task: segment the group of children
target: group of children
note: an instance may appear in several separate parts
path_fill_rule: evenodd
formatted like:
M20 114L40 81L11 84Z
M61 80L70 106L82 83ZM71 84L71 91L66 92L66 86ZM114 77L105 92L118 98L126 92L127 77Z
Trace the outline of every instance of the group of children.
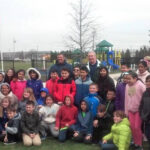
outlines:
M150 108L149 110L150 102L149 103L150 95L150 76L145 62L143 61L138 64L138 72L136 73L130 70L130 67L125 63L121 65L121 69L122 73L118 80L117 84L115 89L114 80L109 76L108 69L102 65L99 69L99 75L96 82L94 84L89 75L89 72L86 66L75 66L73 70L73 77L68 68L63 68L61 72L60 78L56 70L51 70L50 78L47 82L44 89L39 71L34 68L29 68L27 71L28 80L25 79L25 71L22 69L15 73L13 69L9 69L6 74L0 73L0 82L1 86L0 95L0 138L6 145L15 143L22 139L24 145L28 146L33 145L41 145L41 140L44 140L49 134L62 142L69 138L79 142L90 143L99 143L103 150L112 148L122 150L120 149L128 150L131 143L131 136L133 141L133 145L136 150L142 150L142 142L143 135L144 133L150 143Z

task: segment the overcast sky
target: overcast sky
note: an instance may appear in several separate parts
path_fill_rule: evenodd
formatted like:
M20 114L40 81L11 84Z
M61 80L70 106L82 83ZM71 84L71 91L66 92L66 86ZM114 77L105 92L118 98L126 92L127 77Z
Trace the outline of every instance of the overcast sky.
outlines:
M76 0L0 0L0 48L4 51L13 51L13 40L16 40L15 49L17 51L26 51L31 49L46 50L61 50L66 49L63 39L68 31L70 23L69 14L70 10L70 5L69 5L71 1L78 1ZM93 13L96 17L99 25L98 27L100 31L99 34L99 42L104 39L115 45L114 48L119 49L123 49L130 48L135 49L141 46L149 44L150 37L148 37L148 30L150 30L150 0L92 0L92 8L95 8Z

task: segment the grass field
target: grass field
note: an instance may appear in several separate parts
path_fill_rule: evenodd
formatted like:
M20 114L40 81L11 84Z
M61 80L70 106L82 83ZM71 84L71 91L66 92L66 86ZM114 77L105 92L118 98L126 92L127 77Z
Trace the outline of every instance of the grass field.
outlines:
M57 139L51 138L46 139L48 140L42 141L42 145L38 147L36 146L25 147L22 143L20 143L13 145L9 145L7 146L2 143L0 143L0 150L101 150L99 146L94 144L88 145L81 143L77 143L71 140L66 141L65 143L61 143L56 140ZM144 143L144 145L143 149L145 150L149 150L150 148L149 148L147 143ZM129 150L133 150L135 149L131 149Z

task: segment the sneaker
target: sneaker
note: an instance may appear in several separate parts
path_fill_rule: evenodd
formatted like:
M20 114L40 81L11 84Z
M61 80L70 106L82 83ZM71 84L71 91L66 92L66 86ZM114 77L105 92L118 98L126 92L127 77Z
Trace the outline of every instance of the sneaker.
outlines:
M46 136L42 136L41 138L42 142L44 140L46 140Z
M138 145L135 145L135 150L143 150L143 147Z
M3 145L12 145L17 143L14 141L8 141L3 143L5 144Z

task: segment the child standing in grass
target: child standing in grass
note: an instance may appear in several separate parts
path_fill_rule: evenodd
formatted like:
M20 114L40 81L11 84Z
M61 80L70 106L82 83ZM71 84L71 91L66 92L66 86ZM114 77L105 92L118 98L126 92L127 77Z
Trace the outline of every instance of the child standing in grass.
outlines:
M16 77L17 75L17 80L15 81L11 81L10 86L12 91L17 97L19 101L21 101L23 94L24 90L26 87L26 82L27 82L25 78L25 70L21 69L18 71L17 70Z
M73 104L73 99L72 95L66 95L65 97L64 104L59 110L56 116L56 121L55 130L58 131L59 129L59 140L60 142L64 142L67 139L68 133L72 135L73 134L74 126L75 122L76 124L77 114L78 112L76 107Z
M26 104L26 110L23 114L21 118L21 127L23 135L22 136L23 140L23 144L26 146L30 146L33 145L37 146L41 145L41 140L39 134L40 124L40 120L38 112L35 111L35 105L33 101L28 101Z
M145 86L142 81L138 80L138 76L135 72L131 71L130 71L128 76L126 77L128 78L127 83L125 94L125 111L126 115L128 115L131 126L131 129L134 143L135 147L135 149L140 150L142 150L142 133L141 129L142 121L139 114L139 107L141 102L142 96L145 91Z
M36 100L40 98L40 90L43 88L43 84L41 78L41 74L40 73L37 69L33 68L30 68L27 70L27 74L29 79L27 81L27 85L25 86L32 88L33 90L34 95Z
M75 140L79 142L83 142L88 144L91 143L92 137L93 128L92 123L93 119L92 114L89 110L89 107L86 101L82 100L80 104L80 110L78 114L77 121L76 125L75 123L75 127L74 131L75 130L73 135L74 139Z

